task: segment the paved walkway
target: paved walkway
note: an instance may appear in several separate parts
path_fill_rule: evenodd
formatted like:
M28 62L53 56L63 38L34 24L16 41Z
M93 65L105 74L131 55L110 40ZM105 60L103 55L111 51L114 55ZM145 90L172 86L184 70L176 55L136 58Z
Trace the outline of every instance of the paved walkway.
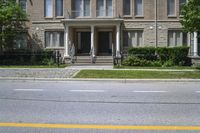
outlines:
M75 73L79 71L78 69L68 69L62 68L64 69L58 68L60 69L54 68L49 68L51 69L44 68L40 69L42 68L32 68L28 69L24 68L25 69L20 68L18 69L0 69L0 77L13 77L30 78L71 78Z

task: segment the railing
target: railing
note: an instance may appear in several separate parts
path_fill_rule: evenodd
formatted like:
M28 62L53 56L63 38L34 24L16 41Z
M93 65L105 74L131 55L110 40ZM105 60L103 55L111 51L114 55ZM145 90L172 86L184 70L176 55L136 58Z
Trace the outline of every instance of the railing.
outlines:
M95 49L93 48L91 48L90 53L89 52L91 59L91 63L95 63L95 58L94 53L95 55Z
M74 44L72 44L70 50L70 61L71 63L75 63L75 48Z

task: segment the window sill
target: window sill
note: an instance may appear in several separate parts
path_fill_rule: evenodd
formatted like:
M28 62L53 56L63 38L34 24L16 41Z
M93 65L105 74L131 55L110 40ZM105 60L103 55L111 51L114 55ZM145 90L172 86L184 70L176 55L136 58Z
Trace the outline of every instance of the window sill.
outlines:
M115 18L112 16L97 16L97 18Z
M176 18L178 16L174 15L168 15L168 18Z
M43 17L46 19L53 19L53 17Z
M86 19L84 18L88 19L86 18L91 18L91 16L77 16L79 17L74 17L74 19Z
M135 18L144 18L143 14L142 16L137 15L139 16L136 15Z
M60 49L64 49L66 47L45 47L45 49L55 49L53 50Z
M132 18L132 15L124 15L123 18Z
M65 17L63 16L56 16L56 19L63 19Z

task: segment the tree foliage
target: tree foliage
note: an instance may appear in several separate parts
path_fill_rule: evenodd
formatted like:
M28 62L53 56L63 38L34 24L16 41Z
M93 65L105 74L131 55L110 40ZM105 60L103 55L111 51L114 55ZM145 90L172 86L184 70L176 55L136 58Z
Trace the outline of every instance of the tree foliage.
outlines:
M26 20L27 22L27 16L26 14L16 2L16 0L0 0L0 49L12 47L13 43L13 41L18 33L19 33L26 28L25 25Z
M183 16L183 20L182 18L181 23L186 31L191 32L200 31L200 0L188 0L187 4L184 5L181 12Z

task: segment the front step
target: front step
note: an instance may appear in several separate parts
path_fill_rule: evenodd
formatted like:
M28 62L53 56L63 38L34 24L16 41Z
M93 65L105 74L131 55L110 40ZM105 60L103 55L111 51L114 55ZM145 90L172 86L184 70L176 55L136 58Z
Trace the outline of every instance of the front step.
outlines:
M105 64L113 64L113 57L111 56L97 56L96 59L95 63L98 64L102 64L100 63Z
M91 62L92 61L90 56L76 56L75 61L75 63L81 63L90 64Z
M98 56L96 57L95 58L95 62L93 64L95 64L102 65L100 64L105 65L113 65L113 57L111 56ZM74 63L77 64L92 64L92 62L91 57L89 56L76 56L75 61Z

